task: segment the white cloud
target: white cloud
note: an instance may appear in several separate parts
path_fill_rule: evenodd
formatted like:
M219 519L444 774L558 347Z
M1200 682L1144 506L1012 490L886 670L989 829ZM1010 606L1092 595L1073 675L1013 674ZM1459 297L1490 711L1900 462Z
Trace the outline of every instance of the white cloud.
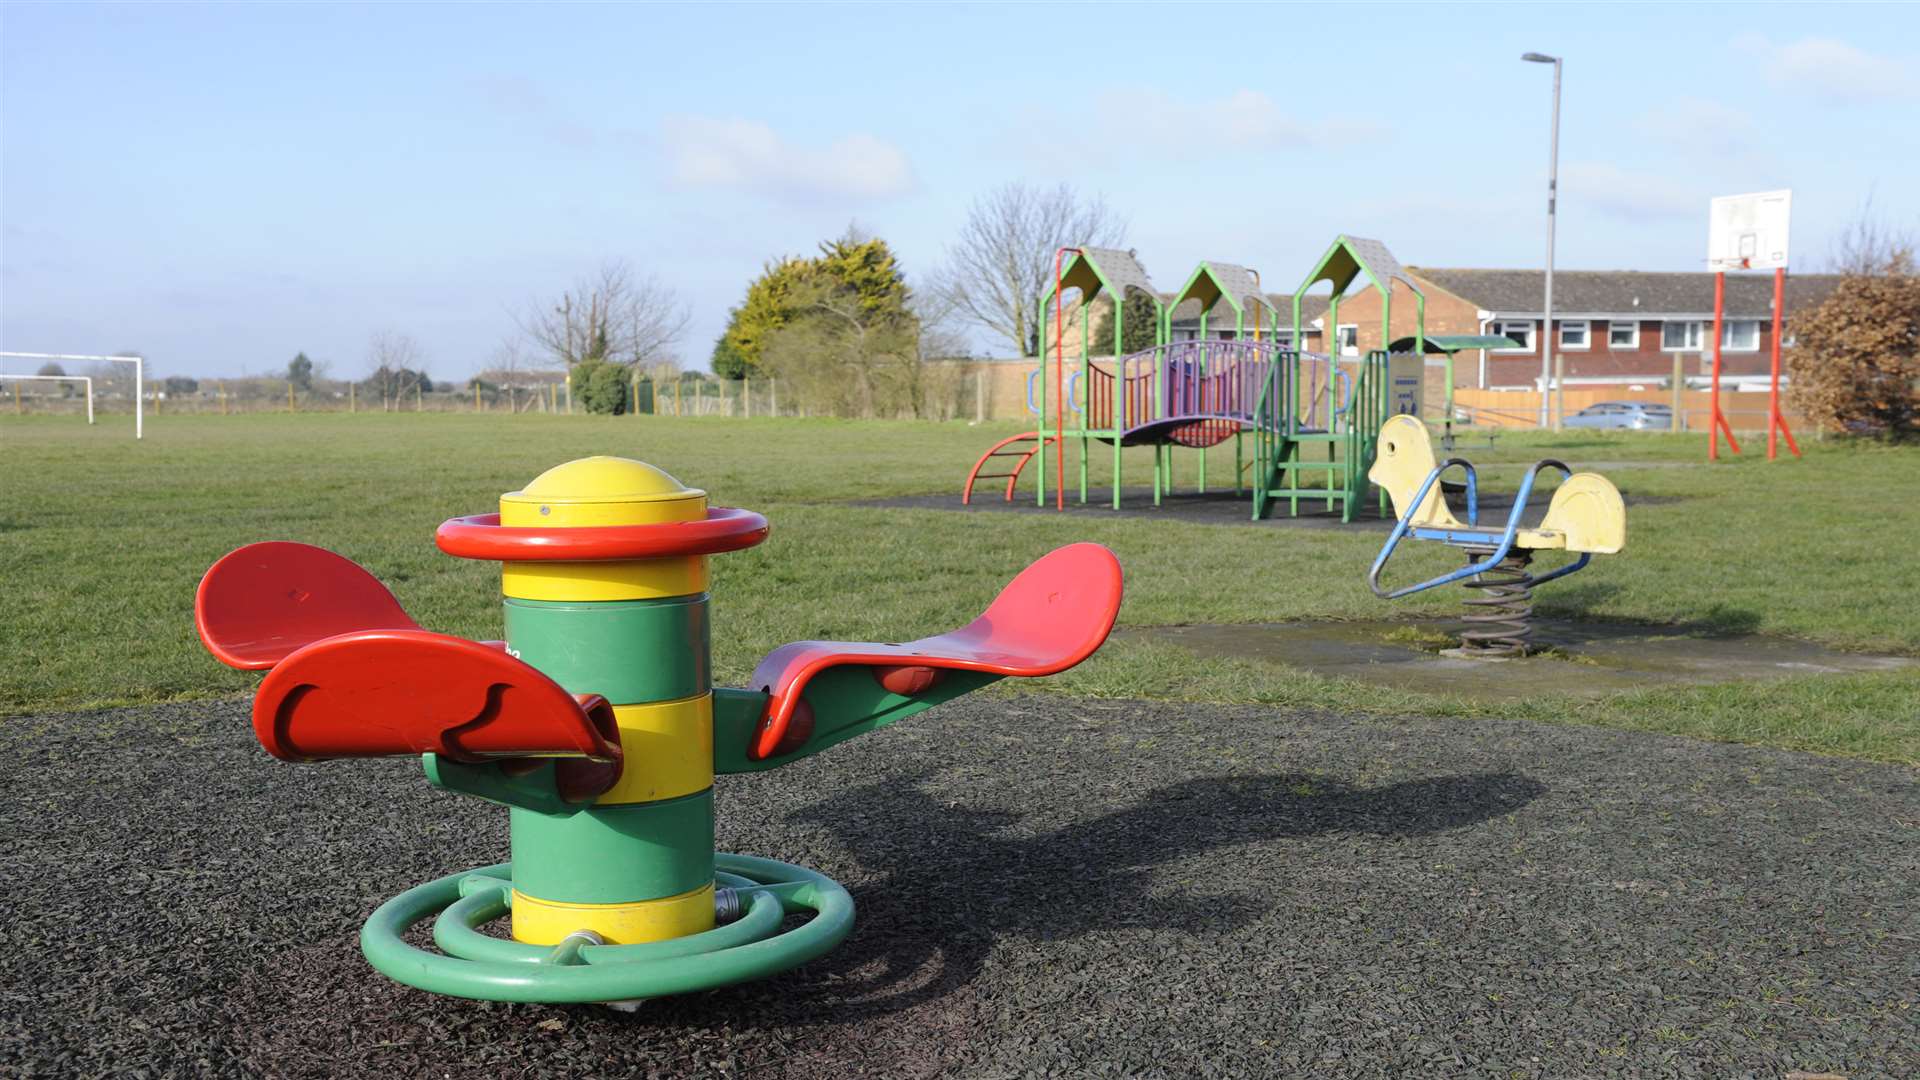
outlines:
M764 123L744 119L683 115L666 118L662 127L676 182L690 186L742 188L783 198L805 200L835 197L886 198L912 191L915 181L907 156L895 145L867 133L850 134L819 148L793 144Z
M1371 121L1342 116L1310 123L1295 118L1264 92L1242 88L1218 98L1195 101L1180 100L1155 87L1112 88L1096 95L1088 112L1065 111L1051 127L1038 131L1026 126L1017 140L1034 156L1054 165L1075 162L1113 163L1133 159L1148 145L1176 146L1187 156L1269 151L1357 141L1378 136L1382 127Z
M1632 221L1651 221L1692 215L1704 218L1709 198L1693 187L1677 183L1660 174L1637 172L1600 162L1569 163L1562 171L1560 181L1562 208L1573 203L1591 205L1610 215Z
M1875 54L1833 38L1810 37L1779 45L1760 35L1748 33L1735 41L1735 48L1753 57L1758 67L1755 73L1774 86L1804 92L1830 103L1844 103L1903 98L1920 94L1920 84L1907 65L1889 57Z
M1732 153L1746 149L1759 133L1753 117L1742 111L1715 101L1683 97L1641 115L1635 122L1638 129L1664 142L1686 149L1719 153Z

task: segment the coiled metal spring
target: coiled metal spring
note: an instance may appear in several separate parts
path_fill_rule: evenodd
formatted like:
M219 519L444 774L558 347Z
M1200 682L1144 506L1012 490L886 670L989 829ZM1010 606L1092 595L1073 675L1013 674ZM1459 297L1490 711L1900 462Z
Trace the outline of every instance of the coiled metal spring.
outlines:
M1526 656L1532 631L1532 586L1535 580L1528 569L1532 559L1532 552L1524 549L1511 552L1495 566L1467 581L1463 587L1477 591L1463 602L1470 608L1461 618L1467 625L1461 636L1461 652L1482 658ZM1469 561L1484 558L1491 553L1491 548L1468 552Z

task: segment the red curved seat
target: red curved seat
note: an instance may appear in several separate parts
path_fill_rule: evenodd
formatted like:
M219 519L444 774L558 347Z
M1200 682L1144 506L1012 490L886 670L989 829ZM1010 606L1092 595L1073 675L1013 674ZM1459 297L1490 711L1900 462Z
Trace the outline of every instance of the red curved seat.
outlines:
M1053 674L1077 665L1099 648L1112 628L1122 599L1123 575L1117 558L1103 545L1083 542L1057 549L1028 566L1005 587L983 614L959 629L902 644L803 640L782 646L768 654L755 669L749 685L770 694L767 716L750 752L755 759L769 757L780 744L809 681L825 670L842 665L859 665L882 669L909 667L968 670L1004 676L1033 677Z
M618 763L622 754L611 706L594 694L577 698L530 665L485 644L419 630L378 629L327 638L293 652L267 675L256 694L252 721L261 744L276 758L296 760L434 753L458 762L477 763L491 759L566 756Z
M419 629L386 587L359 565L326 549L295 542L261 542L238 548L213 564L199 583L195 601L195 623L203 643L216 658L232 667L251 671L270 668L304 645L348 632L371 629Z

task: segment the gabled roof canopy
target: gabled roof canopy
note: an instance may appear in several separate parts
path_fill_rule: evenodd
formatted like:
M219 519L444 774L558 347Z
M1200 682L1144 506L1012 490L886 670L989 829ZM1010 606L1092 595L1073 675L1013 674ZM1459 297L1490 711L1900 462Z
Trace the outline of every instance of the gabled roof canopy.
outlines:
M1189 300L1197 301L1201 314L1209 312L1224 299L1239 319L1244 319L1252 306L1257 305L1272 313L1278 310L1260 290L1255 272L1235 264L1208 261L1199 265L1182 288L1166 306L1174 308Z
M1160 307L1161 301L1144 268L1132 252L1106 248L1084 247L1073 253L1062 267L1059 284L1060 290L1076 288L1082 292L1082 303L1089 303L1104 289L1113 293L1116 299L1123 299L1129 290L1143 291ZM1044 297L1050 301L1055 290L1050 282Z
M1401 266L1384 244L1375 240L1351 237L1339 235L1296 292L1305 293L1322 280L1332 283L1332 296L1343 296L1356 277L1364 276L1371 285L1390 296L1392 281L1402 281L1417 295L1423 295L1419 285Z

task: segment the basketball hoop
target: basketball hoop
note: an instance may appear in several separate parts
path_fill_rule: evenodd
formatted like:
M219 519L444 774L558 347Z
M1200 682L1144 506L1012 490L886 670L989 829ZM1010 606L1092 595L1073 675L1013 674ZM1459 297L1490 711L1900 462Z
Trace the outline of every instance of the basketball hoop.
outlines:
M1779 406L1780 366L1780 341L1783 330L1784 281L1788 258L1788 230L1792 192L1781 190L1713 198L1710 204L1708 267L1715 275L1712 353L1711 415L1709 421L1709 460L1717 460L1719 436L1724 432L1731 451L1738 455L1740 448L1720 407L1721 361L1724 308L1725 273L1731 270L1771 269L1774 273L1772 313L1771 370L1768 417L1768 459L1775 458L1777 438L1784 433L1788 448L1798 457L1799 451Z

